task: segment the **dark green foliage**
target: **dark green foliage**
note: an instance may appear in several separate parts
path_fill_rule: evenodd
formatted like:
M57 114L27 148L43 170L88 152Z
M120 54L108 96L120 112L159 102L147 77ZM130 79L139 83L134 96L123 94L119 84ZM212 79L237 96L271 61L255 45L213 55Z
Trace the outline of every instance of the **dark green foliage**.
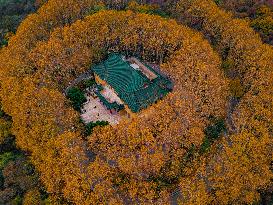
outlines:
M7 39L4 39L4 37L8 32L12 32L14 33L21 22L28 14L33 12L37 9L34 4L35 4L35 0L0 0L0 47L7 45Z
M27 12L30 12L35 10L35 5L34 7L35 0L0 0L0 8L1 10L0 15L9 15L15 13L19 14L23 14Z
M0 48L3 47L7 46L8 45L8 41L6 39L2 39L0 42Z
M205 137L202 144L200 148L200 153L203 153L209 150L210 147L215 140L219 138L222 133L226 131L226 127L224 119L220 119L212 117L210 119L211 123L212 124L207 127L206 128L204 132L205 133Z
M167 188L168 190L168 188L172 188L174 184L177 184L178 180L178 175L177 177L169 178L165 176L161 175L163 176L150 176L147 180L155 183L156 184L154 188L157 193L160 193L160 191Z
M217 5L220 5L222 2L222 0L214 0Z
M94 8L91 8L87 13L87 15L91 15L96 13L107 9L103 4L101 4L94 6Z
M4 110L3 112L2 107L0 103L0 117L1 119L4 115Z
M67 96L68 98L71 102L74 109L80 112L81 110L82 104L86 102L87 102L87 100L83 92L80 88L76 87L73 87L68 90Z
M0 141L0 204L21 204L25 193L35 188L41 189L41 186L39 183L39 176L35 171L34 167L28 160L24 153L17 149L15 143L15 139L11 132L7 131L7 136L4 140ZM8 123L11 122L12 119L3 112L3 116L1 120ZM11 129L8 126L7 129Z
M16 136L11 135L9 136L3 140L0 144L0 154L2 154L6 152L10 152L16 150L15 137Z
M0 172L0 190L4 188L4 178L2 174L2 172Z
M6 152L0 155L0 189L2 189L4 185L4 177L2 173L3 170L10 161L14 161L15 160L19 157L20 157L19 155L12 152Z
M204 138L203 142L200 148L200 152L203 153L205 153L208 149L209 151L209 149L211 145L211 140L207 139L209 138Z
M24 155L20 154L15 158L11 159L5 166L1 172L2 176L1 193L2 198L0 198L0 204L22 204L22 200L25 194L29 191L35 189L41 189L41 186L39 182L39 177L37 173L36 174L33 166ZM9 193L11 189L13 192L12 196Z
M147 181L152 181L156 183L156 190L161 190L163 188L169 188L174 187L172 186L178 183L179 177L182 172L178 175L176 176L167 176L165 175L165 171L167 171L168 167L171 163L170 164L166 166L166 167L162 169L162 174L158 176L152 176L148 177ZM182 169L182 166L181 167Z
M14 32L18 26L21 20L21 17L18 15L14 15L10 16L5 16L1 19L0 23L0 27L7 29L12 32Z
M6 115L4 111L2 110L1 101L0 104L0 155L6 152L11 152L15 150L16 150L15 139L14 134L13 136L11 130L12 124L12 119L10 116Z
M81 81L78 85L78 87L82 90L83 90L90 87L94 86L96 84L95 79L88 79Z
M93 123L95 122L91 122L87 124L86 123L85 131L85 135L88 136L91 134L92 134L93 129L97 126L104 126L109 125L109 122L105 121L96 121L98 122Z
M23 198L21 196L17 195L12 201L11 204L14 205L21 205L23 201Z
M95 79L87 79L89 80L84 80L83 83L85 87L86 88L91 87L96 84Z
M154 10L142 10L144 11L141 10L138 12L143 13L144 13L152 15L156 15L160 16L164 18L169 18L170 16L170 15L160 9L156 9Z
M0 171L5 167L7 163L14 160L19 157L19 155L12 152L7 152L0 155Z
M171 15L162 10L159 6L144 4L136 4L133 8L129 5L126 9L132 10L139 13L143 13L153 15L158 15L164 18L169 18L170 16Z
M218 138L222 132L226 130L224 119L218 119L212 118L211 122L214 124L208 126L205 130L205 134L208 139L214 140Z

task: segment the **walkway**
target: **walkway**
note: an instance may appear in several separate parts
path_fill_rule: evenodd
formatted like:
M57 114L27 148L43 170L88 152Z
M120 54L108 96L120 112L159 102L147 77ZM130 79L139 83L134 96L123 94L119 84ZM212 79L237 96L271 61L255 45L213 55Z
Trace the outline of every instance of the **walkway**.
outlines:
M87 104L86 102L83 106L81 117L85 123L100 121L107 121L110 123L108 124L114 125L118 124L121 119L121 116L117 113L112 113L100 102L99 98L91 96L86 96L87 98Z

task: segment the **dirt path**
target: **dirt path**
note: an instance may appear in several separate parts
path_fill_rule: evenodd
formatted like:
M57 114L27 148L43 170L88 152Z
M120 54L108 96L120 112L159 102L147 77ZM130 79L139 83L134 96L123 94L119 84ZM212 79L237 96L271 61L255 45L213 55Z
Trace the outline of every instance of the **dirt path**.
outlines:
M239 100L238 99L234 97L230 97L228 105L227 118L226 117L227 127L230 134L236 133L236 128L234 124L232 116L235 109L239 103Z

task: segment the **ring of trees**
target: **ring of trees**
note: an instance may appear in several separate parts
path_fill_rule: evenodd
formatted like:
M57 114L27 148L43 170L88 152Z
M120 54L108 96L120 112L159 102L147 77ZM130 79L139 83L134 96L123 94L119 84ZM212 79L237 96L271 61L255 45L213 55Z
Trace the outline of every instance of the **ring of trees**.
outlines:
M220 69L222 61L207 41L199 33L177 23L173 20L168 20L152 15L134 13L130 11L103 11L83 18L86 14L85 7L92 8L94 1L84 0L80 5L72 1L50 1L41 8L38 14L30 15L19 28L17 33L10 41L8 46L0 51L1 99L5 112L13 118L13 132L16 136L17 145L22 149L30 152L32 161L41 175L41 179L48 191L58 198L64 197L68 201L80 204L120 204L124 202L148 204L153 203L165 204L169 199L170 194L178 188L183 195L181 203L220 202L222 198L227 202L240 198L237 194L232 195L231 199L223 196L225 192L219 183L206 184L208 175L213 183L216 177L221 178L221 182L228 184L227 180L236 169L231 166L244 170L247 181L250 174L240 166L240 159L237 154L243 144L244 139L251 139L249 150L254 156L245 163L251 163L257 159L258 155L267 156L269 151L264 149L270 141L256 139L253 133L245 132L236 133L232 147L228 138L219 143L225 147L223 155L219 155L219 149L214 146L209 156L201 156L198 150L203 143L211 118L225 118L228 92L227 80ZM61 92L72 79L89 68L91 64L98 62L107 50L124 52L131 55L139 55L145 60L160 63L162 71L168 74L175 83L174 91L161 101L129 121L123 121L116 127L108 126L94 130L87 143L82 134L82 126L79 122L79 115L71 107ZM226 173L217 171L217 176L206 170L220 169L218 165L210 162L233 159L233 165L223 164L232 171ZM263 178L253 175L255 188L268 182L270 172L266 166L263 170ZM257 193L252 188L249 192L253 198L242 198L243 202L255 199ZM207 187L217 190L213 200ZM267 164L268 158L262 161L256 161L257 166ZM238 118L241 125L243 116L250 116L248 111ZM267 95L261 95L263 100L269 99ZM262 121L266 127L271 123ZM59 11L53 10L56 5ZM265 130L258 130L264 134ZM258 154L253 150L259 150Z

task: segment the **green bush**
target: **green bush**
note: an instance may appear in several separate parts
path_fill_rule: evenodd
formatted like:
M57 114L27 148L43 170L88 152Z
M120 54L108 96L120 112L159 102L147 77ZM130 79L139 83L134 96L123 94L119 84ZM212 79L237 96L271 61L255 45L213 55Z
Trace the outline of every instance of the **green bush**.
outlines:
M86 123L85 132L86 136L90 136L88 135L92 134L93 130L96 126L104 126L109 125L109 122L105 121L96 121L98 122L93 123L95 122L91 122L87 124Z
M171 15L169 15L165 12L161 10L161 9L158 5L154 4L151 5L147 4L139 4L139 3L135 1L131 1L126 8L127 10L131 10L135 12L143 13L153 15L158 15L164 18L167 18Z
M203 142L200 148L200 152L203 153L205 153L208 149L209 151L210 145L211 147L211 142L208 138L204 138Z
M76 87L73 87L68 90L67 96L68 98L71 102L74 109L80 112L81 110L82 104L86 102L87 102L87 100L83 92L80 88Z
M7 164L9 162L16 159L17 157L18 159L18 155L11 152L7 152L5 153L0 155L0 171L4 169L4 168Z
M13 15L11 16L6 16L2 17L1 21L0 22L0 27L6 29L7 29L12 32L15 32L22 19L23 18L19 15Z
M222 0L214 0L217 5L220 5L222 2Z
M82 90L83 90L87 88L91 87L96 84L95 79L88 79L81 81L79 85L77 86Z
M204 133L205 133L205 137L199 151L200 151L201 154L204 153L209 150L210 147L215 140L218 139L223 132L226 131L226 127L224 119L220 118L217 118L211 117L210 122L211 120L211 125L205 128Z
M205 132L205 136L209 139L213 140L218 138L222 132L226 130L224 119L216 119L218 118L214 119L213 117L212 121L212 125L208 125L210 126L206 127Z
M87 12L87 15L91 15L104 10L107 10L106 6L102 3L101 3L97 5L96 5Z
M23 198L21 196L17 195L11 202L11 205L21 205L23 201Z
M0 104L0 118L4 116L4 111L2 109L1 102Z
M96 84L95 79L89 79L87 80L86 80L83 82L86 88L91 87Z

